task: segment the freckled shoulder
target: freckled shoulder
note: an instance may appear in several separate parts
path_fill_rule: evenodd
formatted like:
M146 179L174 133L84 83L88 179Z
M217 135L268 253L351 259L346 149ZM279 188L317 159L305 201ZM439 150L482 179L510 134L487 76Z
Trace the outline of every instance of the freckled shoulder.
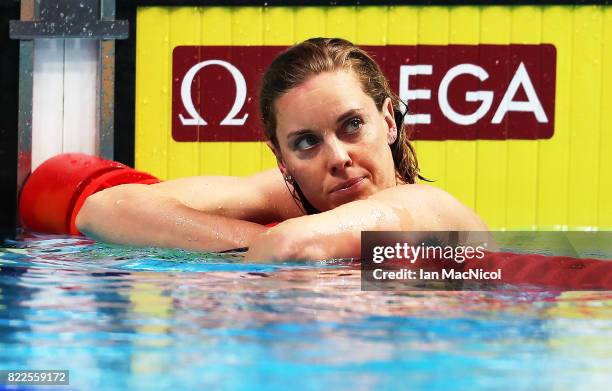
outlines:
M487 230L486 226L476 213L447 192L434 186L423 184L406 184L384 190L372 196L372 198L386 203L395 208L402 216L402 220L409 221L411 226L405 229L426 230Z

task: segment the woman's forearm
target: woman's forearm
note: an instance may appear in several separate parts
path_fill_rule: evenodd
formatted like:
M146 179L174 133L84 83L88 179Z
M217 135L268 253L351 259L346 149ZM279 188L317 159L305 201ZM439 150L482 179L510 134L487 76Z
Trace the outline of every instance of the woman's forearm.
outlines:
M376 200L369 199L346 204L324 213L287 220L254 239L253 245L246 256L247 260L279 260L296 259L319 260L334 258L360 258L361 231L400 230L405 223L398 215L397 211L392 207Z
M107 242L140 246L152 246L198 250L217 251L249 246L253 237L266 230L264 226L223 216L209 214L191 208L178 201L144 185L131 185L108 192L101 192L90 197L80 211L76 222L79 230L90 237Z
M246 258L250 260L270 260L303 259L313 260L335 258L358 258L361 254L361 231L413 231L417 232L438 231L487 231L486 226L475 213L444 191L427 186L415 185L405 185L382 191L368 199L351 202L324 213L287 220L265 233L255 238Z

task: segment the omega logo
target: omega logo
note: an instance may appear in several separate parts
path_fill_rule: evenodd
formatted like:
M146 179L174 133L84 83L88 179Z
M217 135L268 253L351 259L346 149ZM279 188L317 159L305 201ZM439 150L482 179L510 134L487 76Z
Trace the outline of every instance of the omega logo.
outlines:
M238 68L226 61L214 59L201 62L191 67L185 75L181 85L181 99L184 107L188 114L188 118L185 118L181 113L178 116L182 124L187 126L206 125L208 124L199 114L194 105L191 95L193 80L197 73L202 69L210 65L216 65L221 66L229 71L233 78L236 88L236 95L233 106L227 115L220 123L220 125L243 125L248 117L248 113L241 118L235 118L242 109L245 102L247 90L245 78Z
M405 104L399 106L407 112L403 120L412 128L411 137L415 140L543 140L553 138L555 130L556 50L554 44L542 44L414 45L378 45L361 47L377 59L385 59L384 72L394 91ZM171 112L172 139L178 142L261 142L264 138L263 123L259 120L257 91L260 87L262 74L277 55L288 47L284 46L232 46L209 45L205 46L178 46L173 49Z

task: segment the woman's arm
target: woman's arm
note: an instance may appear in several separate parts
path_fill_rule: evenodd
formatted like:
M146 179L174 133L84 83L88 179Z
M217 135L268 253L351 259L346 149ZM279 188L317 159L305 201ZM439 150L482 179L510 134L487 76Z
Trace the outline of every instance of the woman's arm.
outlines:
M486 226L475 213L444 191L428 185L403 185L380 192L365 200L354 201L324 213L290 219L263 233L256 237L246 256L246 260L276 260L297 259L318 260L336 258L360 258L361 231L435 231L446 230L469 231L487 231Z
M302 215L302 213L291 196L279 170L276 168L246 177L216 176L205 176L184 178L158 183L150 187L164 192L164 194L177 200L186 206L199 211L262 224L281 221Z
M266 228L259 224L300 216L300 212L285 186L280 173L275 169L246 178L230 177L197 177L180 179L147 186L134 184L117 186L90 196L77 216L76 224L79 230L89 236L107 242L135 245L141 245L215 251L249 246L253 237L263 232Z

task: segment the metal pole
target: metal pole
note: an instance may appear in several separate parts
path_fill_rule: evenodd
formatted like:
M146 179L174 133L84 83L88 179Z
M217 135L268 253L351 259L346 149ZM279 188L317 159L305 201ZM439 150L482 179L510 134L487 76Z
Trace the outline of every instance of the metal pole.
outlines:
M78 149L86 144L75 142L62 132L69 128L73 132L95 132L94 153L102 158L113 159L115 49L114 40L128 38L128 21L115 21L115 0L21 0L21 20L10 22L10 38L21 40L20 45L17 193L18 195L33 166L33 155L49 142L49 137L58 139L51 140L55 147L52 153L62 153L66 147L71 152L93 152ZM55 81L62 85L56 95L46 99L56 105L50 108L36 98L47 92L43 86L34 85L36 69L48 69L53 68ZM79 72L91 72L91 67L83 70L80 56L84 53L91 53L96 50L94 86L80 84ZM91 101L95 108L88 109L82 114L79 107L79 87L96 95ZM48 124L45 113L58 120L56 124ZM91 46L91 39L99 42L96 49ZM64 56L54 51L56 47L63 49ZM86 129L80 129L81 123L91 123ZM61 40L59 46L48 39ZM44 76L37 73L37 80L43 80ZM33 129L37 124L44 129ZM78 85L68 84L70 80ZM83 115L88 117L82 122Z

